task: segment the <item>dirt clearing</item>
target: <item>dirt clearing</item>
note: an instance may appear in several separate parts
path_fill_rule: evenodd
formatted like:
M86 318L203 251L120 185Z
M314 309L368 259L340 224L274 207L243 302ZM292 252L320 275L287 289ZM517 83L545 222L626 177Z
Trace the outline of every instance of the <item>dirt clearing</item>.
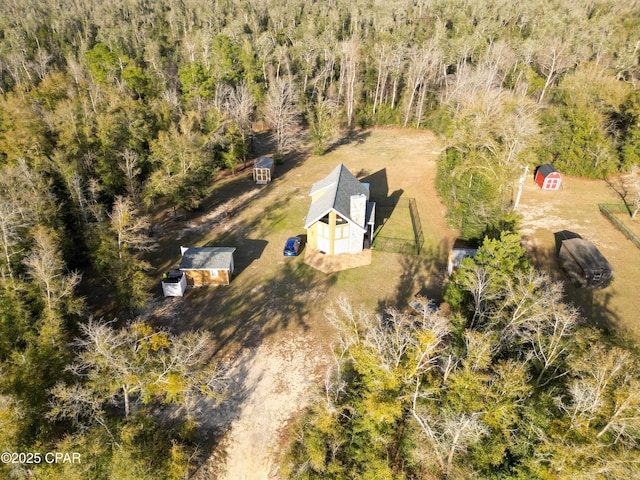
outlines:
M580 308L588 321L617 330L623 334L630 334L640 340L640 297L637 293L637 287L640 283L640 250L630 241L599 211L598 204L616 202L616 197L604 181L564 177L561 191L541 191L530 177L526 182L519 211L523 216L522 231L525 237L531 257L539 267L551 273L554 277L565 280L565 276L559 269L556 257L554 231L567 230L580 234L584 238L594 243L614 268L614 280L608 288L601 290L577 288L566 282L566 297Z
M292 332L273 342L266 343L255 349L243 349L233 362L229 373L232 382L230 397L208 421L207 428L214 430L221 428L229 430L221 445L217 455L213 455L194 477L198 479L243 480L263 480L279 478L279 456L280 436L291 418L309 404L316 385L320 379L328 359L312 345L309 338Z

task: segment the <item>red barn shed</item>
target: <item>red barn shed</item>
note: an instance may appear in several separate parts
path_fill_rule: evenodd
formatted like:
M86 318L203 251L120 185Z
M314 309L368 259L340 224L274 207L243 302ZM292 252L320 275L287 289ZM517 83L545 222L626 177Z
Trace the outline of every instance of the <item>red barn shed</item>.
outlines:
M536 169L534 178L535 182L539 185L541 189L546 190L559 190L561 183L561 174L549 164L545 164L540 166Z

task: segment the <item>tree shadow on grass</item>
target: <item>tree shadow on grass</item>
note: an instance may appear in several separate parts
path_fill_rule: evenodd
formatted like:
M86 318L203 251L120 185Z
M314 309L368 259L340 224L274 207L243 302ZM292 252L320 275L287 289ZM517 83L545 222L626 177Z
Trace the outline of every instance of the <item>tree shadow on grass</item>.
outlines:
M310 327L307 320L311 312L314 302L323 297L332 282L318 274L297 258L286 260L273 274L265 276L253 275L257 278L255 284L245 278L243 282L234 282L228 287L201 288L190 290L184 298L186 308L191 318L189 329L203 328L212 332L217 339L216 352L225 354L235 351L240 347L256 348L267 338L281 331L285 331L291 328L299 328L306 332ZM243 275L252 275L252 270L244 270Z
M325 154L331 153L340 147L340 146L353 144L356 145L361 145L371 136L371 132L367 130L348 130L345 134L334 142L325 150Z
M370 200L376 203L376 218L375 220L376 230L380 230L393 213L404 191L403 189L398 189L390 194L389 191L388 179L386 167L373 173L369 173L364 170L357 172L356 177L363 183L369 184L370 196Z
M209 241L208 245L237 247L234 257L237 270L229 286L213 287L202 287L189 290L183 299L181 329L188 330L202 328L212 331L221 343L218 349L225 349L227 345L232 346L258 345L268 336L292 326L308 329L306 318L310 311L315 297L323 295L330 286L333 280L325 278L303 263L302 257L286 258L281 255L272 259L263 257L268 244L268 240L289 218L289 205L295 192L290 192L273 200L256 215L242 215L241 220L234 220L224 232ZM249 206L239 206L239 216ZM167 321L159 318L159 322Z
M266 240L245 238L241 237L235 237L228 242L230 246L236 247L236 252L234 252L234 265L235 267L233 277L239 276L245 270L256 260L260 259L268 243ZM220 240L206 242L203 246L220 246Z
M383 313L388 307L394 307L403 310L407 308L409 303L417 296L426 298L440 304L443 299L443 286L445 278L448 255L451 246L449 241L442 241L436 244L427 245L419 256L402 255L400 261L402 270L394 293L390 298L379 300L378 305L378 313Z

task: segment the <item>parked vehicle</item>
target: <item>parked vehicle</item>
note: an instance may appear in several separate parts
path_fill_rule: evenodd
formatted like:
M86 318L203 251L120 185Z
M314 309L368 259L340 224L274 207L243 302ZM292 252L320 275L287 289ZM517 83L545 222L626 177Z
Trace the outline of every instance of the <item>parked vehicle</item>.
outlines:
M299 255L300 251L301 241L300 237L292 237L288 238L285 244L283 252L284 256L295 256Z

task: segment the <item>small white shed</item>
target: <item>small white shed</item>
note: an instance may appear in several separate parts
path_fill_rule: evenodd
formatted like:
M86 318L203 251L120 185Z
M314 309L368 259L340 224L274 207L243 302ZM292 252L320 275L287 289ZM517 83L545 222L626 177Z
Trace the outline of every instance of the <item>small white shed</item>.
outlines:
M454 243L453 247L449 254L447 270L448 275L451 276L453 271L461 266L461 262L464 258L473 257L477 253L477 249L470 243L460 239L457 239Z
M187 279L185 273L179 270L172 270L164 275L162 281L162 285L163 293L165 297L172 296L183 296L185 291L187 287Z
M265 184L269 183L272 179L272 175L274 170L274 158L264 156L260 157L255 161L253 171L253 177L254 181L258 184Z

